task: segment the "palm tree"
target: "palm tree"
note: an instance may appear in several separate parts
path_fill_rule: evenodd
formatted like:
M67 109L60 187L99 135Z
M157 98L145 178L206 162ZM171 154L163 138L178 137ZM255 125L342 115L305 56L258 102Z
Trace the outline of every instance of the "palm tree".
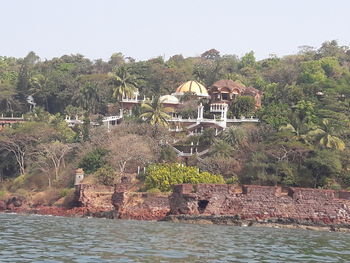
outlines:
M237 149L238 149L247 145L248 144L248 140L246 132L243 128L239 127L231 126L233 127L230 127L223 132L222 139L234 148Z
M88 111L88 112L92 111L94 113L96 110L97 104L99 100L98 91L97 85L95 84L87 83L84 87L80 89L80 93L79 102L80 105L83 109Z
M310 140L318 143L321 147L340 150L342 151L345 149L345 145L344 141L334 135L335 133L335 129L328 119L323 119L321 125L321 127L311 131L306 134L306 140Z
M13 84L8 80L0 80L0 104L2 101L6 102L6 111L8 111L12 112L12 104L13 104L15 100L14 98L16 94L15 88Z
M222 140L216 140L214 144L212 146L210 150L211 154L216 157L225 158L227 158L232 157L234 150L234 149L231 145L226 142Z
M141 105L141 111L143 112L140 116L141 118L145 118L147 123L148 122L152 125L168 126L167 120L171 118L170 117L167 113L172 111L172 109L168 107L164 107L162 102L160 98L158 97L151 101L146 102Z
M137 78L129 73L127 68L124 66L118 68L115 74L109 74L110 76L110 80L109 84L114 87L113 88L113 97L120 101L126 96L127 96L131 97L136 89L137 85Z

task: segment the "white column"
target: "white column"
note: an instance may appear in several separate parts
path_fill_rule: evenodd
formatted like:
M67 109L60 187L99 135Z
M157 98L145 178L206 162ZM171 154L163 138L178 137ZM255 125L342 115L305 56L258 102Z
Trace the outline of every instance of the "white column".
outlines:
M201 103L198 107L198 111L197 118L198 120L202 120L203 119L204 107Z

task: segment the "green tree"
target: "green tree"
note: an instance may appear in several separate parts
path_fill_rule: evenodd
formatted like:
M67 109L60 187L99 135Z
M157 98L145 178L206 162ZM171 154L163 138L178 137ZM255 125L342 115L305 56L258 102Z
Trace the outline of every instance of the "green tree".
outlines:
M210 149L210 154L214 156L215 157L229 158L230 157L233 155L234 149L231 145L226 142L222 140L216 140Z
M240 68L250 67L254 67L256 62L255 55L254 56L254 51L250 51L250 52L245 54L241 59L240 66Z
M83 169L85 173L90 174L91 174L95 172L107 163L105 159L108 153L108 151L104 149L101 148L97 148L89 152L83 157L78 166Z
M82 108L87 111L92 113L96 113L97 105L97 104L99 100L98 94L98 90L97 85L91 83L87 83L84 87L80 89L79 103Z
M247 146L248 142L247 140L248 140L246 131L242 128L240 127L232 126L228 128L223 132L222 137L223 140L230 145L235 149L239 149L242 147L243 147Z
M253 97L249 96L239 96L234 102L231 107L231 110L234 116L238 118L239 118L242 116L248 116L253 113L254 113L255 109L255 101Z
M321 61L317 61L311 60L313 61L302 62L301 65L301 71L299 79L301 83L305 83L312 84L310 83L320 82L326 79L325 71L322 67L322 65Z
M141 105L141 111L143 112L140 116L141 118L145 118L146 122L150 123L148 124L155 125L166 126L168 125L167 120L170 119L170 115L167 113L172 111L172 109L170 108L164 107L160 98L158 98L160 97L156 98L151 102L146 102Z
M111 186L113 186L114 182L115 178L116 180L116 175L114 170L111 166L107 165L105 165L101 167L94 173L94 176L97 178L98 182L104 185Z
M317 142L319 146L323 148L334 149L342 151L345 150L345 144L343 140L333 134L335 134L335 128L332 124L328 119L323 119L321 123L321 127L311 131L306 134L305 138L314 142Z
M332 151L326 150L322 150L316 152L312 157L308 158L305 162L305 166L310 170L313 177L313 187L322 187L325 183L325 178L338 178L341 172L342 168L341 161L338 154Z
M122 66L118 68L114 74L110 74L110 84L113 88L113 97L120 101L122 101L123 97L127 96L131 97L135 91L137 86L137 78L129 72L128 68L126 66Z

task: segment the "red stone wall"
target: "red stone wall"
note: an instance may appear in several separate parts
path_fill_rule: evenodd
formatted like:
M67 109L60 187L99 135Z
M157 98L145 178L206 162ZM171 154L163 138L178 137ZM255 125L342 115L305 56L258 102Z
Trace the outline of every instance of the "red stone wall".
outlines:
M116 218L123 219L149 220L158 220L163 219L170 210L168 198L168 195L148 193L121 191L117 189L112 198L112 202L115 208L115 214Z
M264 220L262 219L277 218L296 220L294 221L333 224L350 224L350 193L345 191L339 191L303 188L287 188L264 186L247 185L240 187L229 185L184 185L175 185L173 193L169 198L170 206L170 214L177 215L181 214L196 215L238 215L243 219Z
M114 209L111 201L113 192L114 192L114 188L112 187L101 185L85 184L81 184L76 186L76 199L80 207L85 207L93 210L100 211L110 211Z

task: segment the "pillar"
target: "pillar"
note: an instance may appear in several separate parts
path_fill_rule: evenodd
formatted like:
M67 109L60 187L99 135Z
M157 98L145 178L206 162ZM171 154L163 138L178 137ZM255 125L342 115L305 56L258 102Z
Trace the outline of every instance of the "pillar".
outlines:
M198 120L202 120L203 119L204 105L203 107L202 102L198 107L198 111L197 118Z

